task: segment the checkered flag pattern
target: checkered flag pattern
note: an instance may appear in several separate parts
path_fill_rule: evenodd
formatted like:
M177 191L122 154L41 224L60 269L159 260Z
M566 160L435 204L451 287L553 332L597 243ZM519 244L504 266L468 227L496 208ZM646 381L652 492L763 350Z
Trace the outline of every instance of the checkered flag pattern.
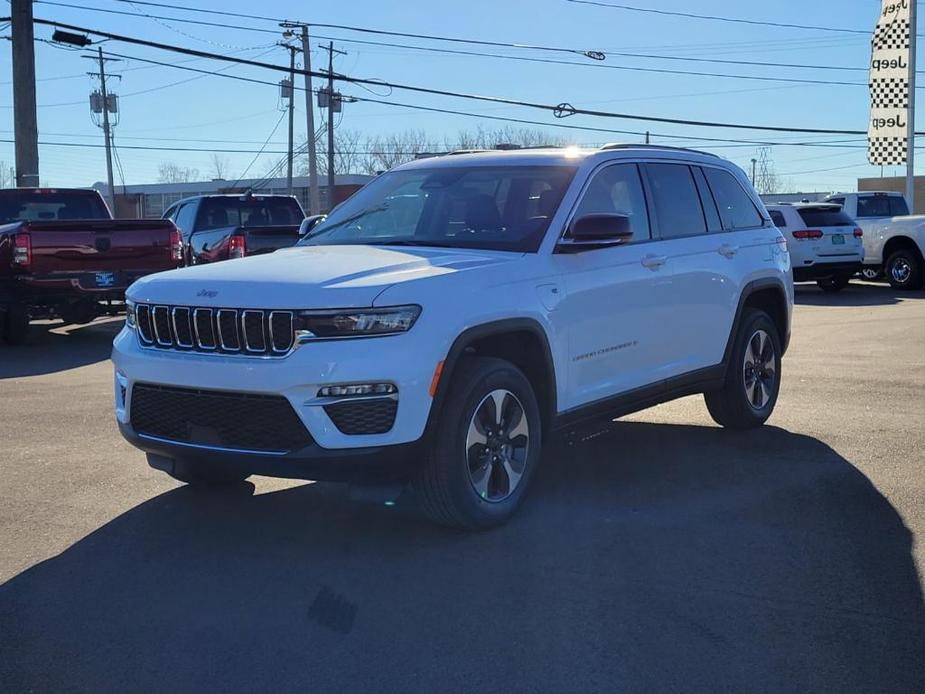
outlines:
M906 163L907 149L907 138L895 136L893 137L881 137L870 140L868 157L871 165L896 165Z
M905 109L909 108L909 83L907 79L899 78L873 78L869 84L872 108Z
M897 49L908 49L910 46L910 25L908 19L895 19L887 23L878 24L873 35L872 44L874 50Z

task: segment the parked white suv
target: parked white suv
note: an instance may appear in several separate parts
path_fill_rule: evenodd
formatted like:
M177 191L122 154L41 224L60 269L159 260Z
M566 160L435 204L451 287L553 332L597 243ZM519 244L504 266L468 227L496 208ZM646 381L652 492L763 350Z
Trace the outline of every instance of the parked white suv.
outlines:
M149 464L185 482L216 483L241 480L252 474L379 484L408 481L426 512L439 522L473 529L501 523L517 509L539 462L544 439L587 418L613 418L684 395L704 392L711 415L723 426L742 428L761 425L773 411L780 386L781 360L789 340L793 293L787 244L739 168L713 155L658 147L610 146L595 151L564 150L470 153L417 161L385 173L340 206L296 247L253 258L187 268L144 278L128 289L128 322L114 343L116 417L124 437L148 454Z
M863 231L837 204L813 203L793 203L766 205L772 220L783 233L788 242L795 282L816 281L819 287L826 291L838 291L847 286L851 278L861 270L864 257Z

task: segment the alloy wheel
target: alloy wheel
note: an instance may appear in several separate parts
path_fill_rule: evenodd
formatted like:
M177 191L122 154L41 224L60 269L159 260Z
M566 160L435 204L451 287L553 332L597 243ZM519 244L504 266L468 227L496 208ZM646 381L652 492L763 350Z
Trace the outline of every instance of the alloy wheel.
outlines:
M909 279L912 273L912 267L908 260L903 257L899 257L892 264L890 268L891 275L895 282L901 284L905 284Z
M530 431L523 405L513 393L504 389L497 389L486 395L475 409L469 424L466 441L466 455L470 482L478 495L483 499L490 502L505 501L516 490L526 470Z
M748 340L744 358L743 368L744 382L746 397L751 407L756 410L760 410L766 407L772 396L774 389L777 372L776 357L773 343L767 332L763 330L757 330Z

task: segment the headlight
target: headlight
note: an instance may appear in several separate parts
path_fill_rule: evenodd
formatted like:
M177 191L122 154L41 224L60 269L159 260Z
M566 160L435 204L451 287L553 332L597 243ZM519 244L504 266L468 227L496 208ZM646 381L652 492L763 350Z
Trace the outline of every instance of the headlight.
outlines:
M297 324L297 337L323 339L353 337L394 335L408 331L414 324L421 312L421 306L412 305L377 309L369 309L334 311L304 311L299 313Z
M125 300L126 322L126 327L133 330L136 328L136 322L135 303L127 299Z

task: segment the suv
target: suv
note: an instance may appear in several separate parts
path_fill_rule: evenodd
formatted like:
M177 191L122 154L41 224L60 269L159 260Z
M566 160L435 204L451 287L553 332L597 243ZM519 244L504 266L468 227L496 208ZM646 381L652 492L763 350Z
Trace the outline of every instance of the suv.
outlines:
M795 282L815 280L824 291L835 292L845 288L853 276L861 271L864 257L863 232L852 218L843 212L840 205L828 203L807 203L791 204L784 203L767 206L771 219L787 238Z
M255 474L400 488L408 481L428 516L447 525L478 529L508 520L523 499L547 437L591 418L610 419L682 396L704 392L711 416L721 425L738 429L759 426L770 416L778 396L782 357L789 341L793 291L787 244L740 169L716 156L672 148L614 145L603 148L469 153L415 161L380 176L336 209L293 248L245 260L180 269L140 280L130 288L128 320L114 344L116 418L124 438L147 453L149 464L186 483L227 484Z

